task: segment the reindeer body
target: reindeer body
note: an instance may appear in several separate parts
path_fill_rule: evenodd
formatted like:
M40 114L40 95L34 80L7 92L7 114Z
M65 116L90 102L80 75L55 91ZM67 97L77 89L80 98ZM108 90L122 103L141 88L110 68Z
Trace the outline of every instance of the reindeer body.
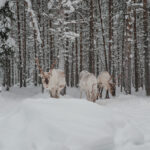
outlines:
M108 90L114 97L115 95L115 85L112 80L112 78L108 72L106 71L103 72L101 72L101 73L98 77L97 79L99 91L100 92L100 96L102 99L102 95L103 87L106 91L106 98L109 98Z
M36 62L38 67L40 71L40 75L42 79L42 83L44 88L48 89L51 97L58 98L59 98L60 94L60 93L65 87L66 86L65 75L63 71L59 69L53 69L54 65L54 63L52 66L49 72L43 72L42 68L40 67L38 59L36 59Z
M58 69L53 69L52 72L51 76L49 81L48 88L50 92L51 97L59 98L60 94L60 93L62 90L63 89L64 89L66 85L65 76L64 72L62 70Z
M80 95L80 99L82 96L82 92L84 91L88 100L91 101L95 102L97 98L97 92L98 94L97 85L97 80L95 76L93 74L86 71L82 71L81 73L80 71L79 79Z

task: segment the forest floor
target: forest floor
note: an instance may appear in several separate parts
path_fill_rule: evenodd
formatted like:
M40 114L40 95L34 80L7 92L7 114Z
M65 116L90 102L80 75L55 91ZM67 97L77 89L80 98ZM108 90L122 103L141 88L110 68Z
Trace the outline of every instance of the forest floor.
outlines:
M40 88L12 88L10 92L6 92L2 91L0 94L0 150L150 150L150 99L140 96L118 94L115 98L98 100L97 103L93 103L86 100L85 98L79 99L79 90L75 89L69 89L66 96L56 99L50 98L48 92L41 95Z

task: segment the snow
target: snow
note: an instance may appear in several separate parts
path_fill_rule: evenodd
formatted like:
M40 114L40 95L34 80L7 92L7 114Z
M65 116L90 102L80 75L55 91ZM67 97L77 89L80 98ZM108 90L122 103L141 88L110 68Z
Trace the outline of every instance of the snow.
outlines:
M77 0L73 1L69 0L62 0L60 3L60 5L62 5L64 9L64 13L65 13L69 14L74 12L75 10L74 6L72 5L76 5L81 2L81 0ZM52 9L54 6L55 1L54 0L50 0L48 3L48 9Z
M103 99L99 100L95 104L84 99L79 99L79 90L75 88L67 90L67 95L58 99L49 98L49 95L47 91L43 94L40 93L41 89L39 88L31 88L12 88L10 92L1 91L0 95L0 150L146 150L150 149L150 116L149 118L150 110L150 102L148 98L140 96L135 96L119 95L115 98L107 100Z
M0 0L0 8L2 8L5 4L7 0Z
M10 47L15 47L16 45L16 44L15 40L11 37L9 36L6 42L6 44Z
M75 38L79 37L79 34L69 31L70 32L64 32L63 38L67 38L73 41L75 40Z
M77 4L82 2L82 0L76 0L72 2L73 5L77 5Z
M36 30L37 34L37 40L41 45L42 41L40 37L40 31L39 31L37 19L35 13L32 8L32 5L30 0L25 0L28 5L28 9L27 10L29 14L33 14L29 17L32 17L33 21L31 22L33 23L29 25L33 25L31 26Z
M65 10L64 12L69 14L70 13L74 12L75 9L74 8L72 5L72 2L69 0L68 1L64 1L64 5L63 3L64 7L68 7L69 9L70 10Z
M48 3L48 9L52 9L53 5L54 5L54 1L52 0L50 0Z

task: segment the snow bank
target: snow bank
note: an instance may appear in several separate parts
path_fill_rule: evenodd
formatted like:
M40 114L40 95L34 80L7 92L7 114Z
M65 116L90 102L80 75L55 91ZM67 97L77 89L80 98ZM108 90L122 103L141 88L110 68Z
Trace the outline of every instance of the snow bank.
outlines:
M84 99L72 98L70 94L60 99L50 99L48 93L43 94L39 94L40 89L35 89L13 90L9 93L3 92L0 95L0 149L3 150L142 150L146 150L150 149L150 119L149 115L150 111L150 102L146 99L139 98L135 96L120 96L115 99L105 100L100 100L95 104ZM73 92L77 94L77 90L70 88L69 92Z

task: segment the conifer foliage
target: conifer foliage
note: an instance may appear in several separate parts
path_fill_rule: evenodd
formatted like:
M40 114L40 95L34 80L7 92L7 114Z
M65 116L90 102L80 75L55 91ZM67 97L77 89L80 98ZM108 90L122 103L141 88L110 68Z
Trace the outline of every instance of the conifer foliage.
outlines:
M13 12L11 6L12 8L12 3L8 1L6 1L4 6L0 8L0 61L2 65L2 69L4 70L4 79L3 83L4 87L6 84L6 90L9 90L11 77L10 74L10 62L11 56L13 52L14 41L11 37L11 23L13 19Z

